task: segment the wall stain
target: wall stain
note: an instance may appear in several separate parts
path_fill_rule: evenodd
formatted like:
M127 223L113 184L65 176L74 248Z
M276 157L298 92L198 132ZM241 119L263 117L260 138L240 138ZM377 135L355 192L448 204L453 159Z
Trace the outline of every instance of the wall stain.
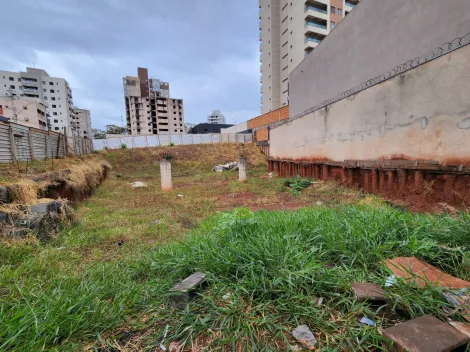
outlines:
M421 127L422 129L426 129L429 123L428 119L425 117L424 116L421 120Z

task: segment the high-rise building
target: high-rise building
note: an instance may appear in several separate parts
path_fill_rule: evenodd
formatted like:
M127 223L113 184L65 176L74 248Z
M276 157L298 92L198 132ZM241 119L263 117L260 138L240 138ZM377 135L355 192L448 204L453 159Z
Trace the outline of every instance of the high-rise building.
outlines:
M123 78L126 111L127 129L129 134L136 135L163 134L180 134L185 132L184 125L184 117L183 100L171 98L169 83L160 81L159 79L148 78L148 70L144 68L138 68L138 77L127 76Z
M26 126L48 131L46 108L44 104L38 101L23 99L16 97L0 97L0 116L7 118L12 122Z
M89 110L81 109L77 107L73 107L73 111L75 115L75 120L74 125L76 132L77 137L92 139L92 134L91 117L90 112Z
M21 99L31 100L44 104L49 118L50 128L53 131L64 133L65 130L68 136L72 136L74 132L73 124L75 117L72 108L73 104L71 88L64 78L51 77L45 70L27 67L26 72L20 72L0 71L0 96L15 96Z
M259 0L260 37L261 85L261 101L263 114L288 105L289 75L292 71L334 28L361 0Z
M213 112L208 117L208 123L211 124L226 124L226 120L224 115L222 114L220 110L213 110Z

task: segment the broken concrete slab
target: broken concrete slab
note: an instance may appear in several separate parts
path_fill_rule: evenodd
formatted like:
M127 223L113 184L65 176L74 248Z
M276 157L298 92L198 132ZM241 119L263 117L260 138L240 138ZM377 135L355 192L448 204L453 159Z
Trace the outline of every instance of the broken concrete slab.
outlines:
M213 168L212 171L219 172L227 171L232 170L238 170L239 164L238 166L238 162L234 161L236 162L232 162L225 164L218 165Z
M422 287L426 286L428 283L436 286L445 287L451 289L458 289L470 287L470 282L459 279L443 272L437 268L414 257L398 257L386 261L385 263L388 268L398 277Z
M385 302L389 301L385 295L385 291L379 286L375 284L369 283L352 283L351 287L358 302L363 302L367 301L372 302Z
M193 297L196 290L201 289L205 281L207 275L200 272L196 272L179 283L175 285L171 290L170 288L170 293L173 293L170 298L170 304L174 307L180 309L185 309L191 298Z
M314 335L307 325L299 325L292 333L292 334L303 347L309 349L309 350L313 349L317 342L317 341Z
M470 341L470 337L464 334L450 325L441 321L433 316L427 315L405 322L384 330L382 335L393 342L393 351L421 352L425 351L430 352L443 352L454 351L461 347L464 352L465 347Z
M138 181L134 182L131 185L132 188L142 188L147 187L147 186L144 182Z

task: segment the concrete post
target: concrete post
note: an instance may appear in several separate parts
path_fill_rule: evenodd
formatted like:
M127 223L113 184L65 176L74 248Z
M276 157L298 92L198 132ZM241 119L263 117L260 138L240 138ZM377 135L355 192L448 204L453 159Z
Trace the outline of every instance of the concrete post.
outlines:
M172 191L173 189L172 183L171 166L171 161L164 159L160 162L161 183L161 186L163 191Z
M242 182L247 182L247 171L248 167L247 160L246 158L240 158L239 165L239 181Z

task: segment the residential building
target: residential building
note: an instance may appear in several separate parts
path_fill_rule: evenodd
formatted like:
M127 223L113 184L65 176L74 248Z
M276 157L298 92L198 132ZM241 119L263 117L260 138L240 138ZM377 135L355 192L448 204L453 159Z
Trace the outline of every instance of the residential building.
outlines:
M180 134L185 132L184 125L184 117L183 100L171 98L169 83L160 81L159 79L148 78L148 70L144 68L138 68L138 77L127 76L123 78L126 111L127 129L129 134L136 135L165 134Z
M261 94L262 114L278 109L289 104L288 94L289 90L289 75L298 64L309 54L361 0L304 0L300 1L286 0L259 0L259 11L261 79Z
M216 134L221 133L221 130L224 129L234 126L230 124L221 124L205 123L201 123L191 128L190 132L188 133L193 134L212 134L212 133Z
M212 114L208 116L208 123L211 124L226 124L226 120L224 115L222 114L220 110L213 110Z
M73 110L75 117L74 127L76 132L76 136L83 138L93 139L92 133L91 118L90 111L88 110L78 108L74 106Z
M43 130L48 130L46 108L42 102L32 100L20 99L16 97L0 97L0 116L7 118L12 122L31 127Z
M0 71L0 96L13 95L25 99L43 103L49 116L50 128L53 131L62 133L66 132L68 136L72 136L74 132L72 123L75 118L72 108L73 104L72 95L72 91L67 81L63 78L51 77L45 70L27 67L25 72L20 72Z

